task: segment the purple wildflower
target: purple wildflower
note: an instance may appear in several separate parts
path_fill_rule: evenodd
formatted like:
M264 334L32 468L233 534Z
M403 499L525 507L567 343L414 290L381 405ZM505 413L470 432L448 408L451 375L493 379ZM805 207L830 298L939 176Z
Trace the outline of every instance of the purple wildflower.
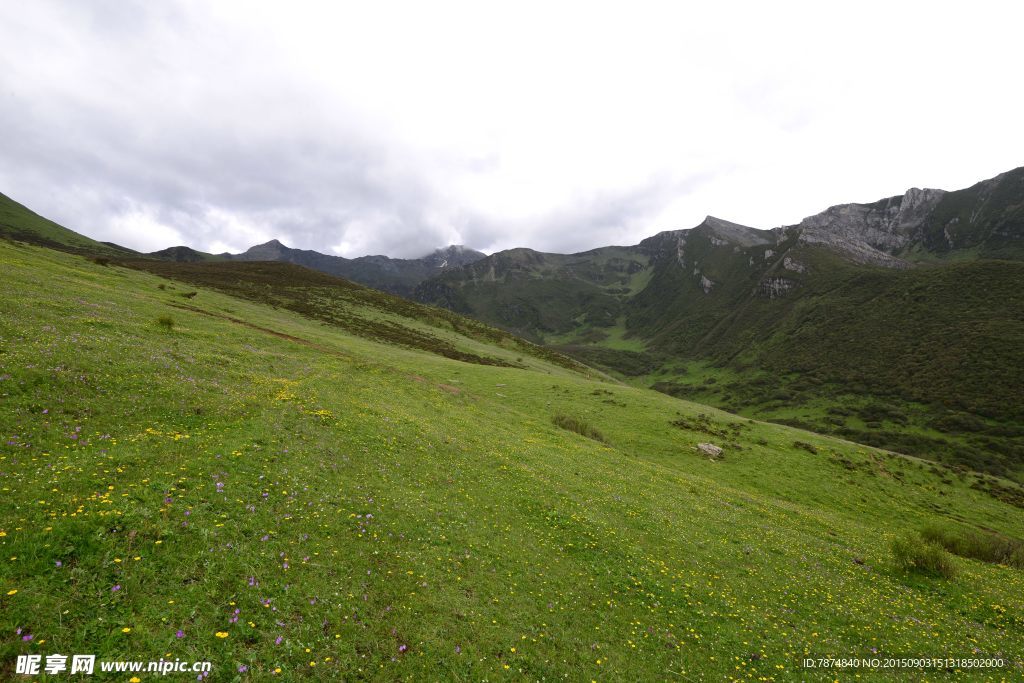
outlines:
M184 637L185 635L184 631L180 629L176 631L176 638L180 639Z

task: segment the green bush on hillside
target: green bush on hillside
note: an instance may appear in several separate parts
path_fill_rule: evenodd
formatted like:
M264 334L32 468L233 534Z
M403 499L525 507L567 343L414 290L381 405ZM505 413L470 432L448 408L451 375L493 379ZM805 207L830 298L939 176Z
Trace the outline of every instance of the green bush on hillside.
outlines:
M925 540L917 534L908 533L893 540L891 548L896 567L902 571L953 578L956 573L956 568L950 555L942 546Z
M608 440L599 430L580 418L560 413L556 413L552 418L552 422L557 426L563 429L574 432L588 438L607 444Z
M971 530L954 529L930 524L921 530L921 537L927 542L941 546L953 554L995 564L1004 564L1024 570L1024 542L1016 539L998 534Z

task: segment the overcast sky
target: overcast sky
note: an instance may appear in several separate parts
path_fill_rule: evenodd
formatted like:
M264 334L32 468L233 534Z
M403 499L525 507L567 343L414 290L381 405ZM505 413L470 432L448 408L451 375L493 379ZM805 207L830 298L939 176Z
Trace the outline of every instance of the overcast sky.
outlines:
M461 243L489 252L518 245L565 253L610 244L632 244L660 230L693 227L709 214L763 229L791 223L839 202L872 201L917 186L956 189L1024 164L1024 90L1021 86L1021 3L886 3L686 2L368 2L48 1L0 2L0 191L80 233L146 251L184 243L209 252L240 251L275 237L292 246L347 256L381 253L412 258L444 244Z

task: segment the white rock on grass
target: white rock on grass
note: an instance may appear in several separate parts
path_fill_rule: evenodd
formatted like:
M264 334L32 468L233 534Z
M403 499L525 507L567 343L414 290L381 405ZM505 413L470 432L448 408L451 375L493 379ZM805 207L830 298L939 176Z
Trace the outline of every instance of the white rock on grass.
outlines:
M721 456L723 452L723 448L710 443L700 443L696 445L698 450L711 458L716 458Z

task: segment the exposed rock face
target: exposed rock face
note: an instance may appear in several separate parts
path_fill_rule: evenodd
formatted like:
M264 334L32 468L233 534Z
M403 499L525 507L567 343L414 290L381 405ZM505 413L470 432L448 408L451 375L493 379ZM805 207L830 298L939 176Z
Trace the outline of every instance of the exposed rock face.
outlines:
M909 267L908 263L870 245L851 234L844 235L830 232L826 230L811 228L800 231L797 244L808 246L823 246L844 256L853 262L866 265L874 265L892 268L904 268Z
M946 193L942 190L912 188L903 195L889 198L870 204L844 204L831 207L823 212L805 219L798 225L804 234L812 233L823 239L825 235L863 244L888 254L892 254L907 246L916 236L917 230Z
M716 284L711 280L702 274L701 273L700 280L700 284L705 294L709 293Z
M776 299L784 296L798 284L794 281L783 277L774 276L763 279L758 285L758 295L771 299Z
M804 273L806 270L806 266L787 255L783 260L783 267L788 270L799 273Z
M684 235L679 235L677 241L676 254L678 263L682 266L684 262L685 254L686 236Z

